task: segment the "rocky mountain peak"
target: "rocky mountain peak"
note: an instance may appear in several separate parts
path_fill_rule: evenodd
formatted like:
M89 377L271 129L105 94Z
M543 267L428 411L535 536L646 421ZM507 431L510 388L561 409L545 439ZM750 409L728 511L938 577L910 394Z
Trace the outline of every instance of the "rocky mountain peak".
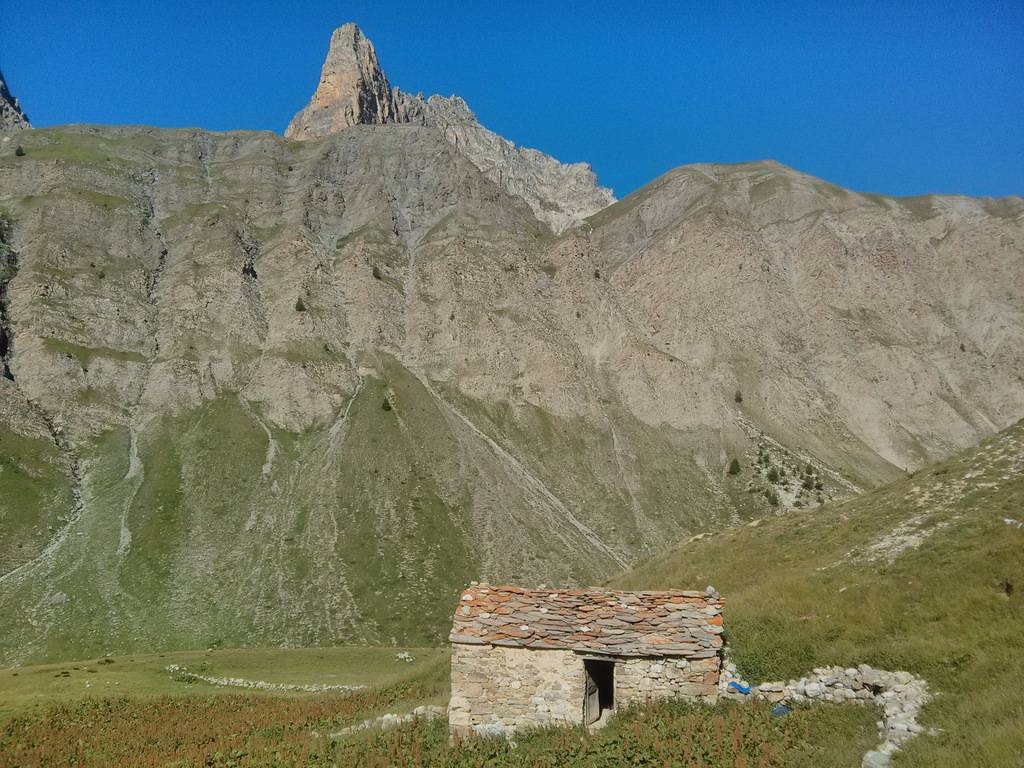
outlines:
M2 72L0 70L0 132L13 131L31 127L27 116L21 108L19 102L10 92Z
M339 28L333 33L318 86L309 104L295 116L285 133L286 138L301 140L320 137L357 124L381 124L394 121L394 102L391 87L379 64L373 44L362 33L357 25L350 23Z
M583 163L566 165L539 151L521 148L482 126L466 102L458 96L431 96L413 95L391 86L380 65L373 45L355 24L348 23L334 31L317 88L309 104L294 117L285 133L286 139L310 140L324 137L358 124L409 123L437 127L449 142L491 180L508 192L522 198L530 207L536 217L557 233L567 230L615 201L612 191L599 186L591 168Z

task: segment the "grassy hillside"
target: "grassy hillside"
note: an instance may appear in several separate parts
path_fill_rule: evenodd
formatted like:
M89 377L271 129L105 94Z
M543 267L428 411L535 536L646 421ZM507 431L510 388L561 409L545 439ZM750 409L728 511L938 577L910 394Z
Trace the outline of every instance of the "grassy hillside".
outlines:
M0 670L0 765L15 767L65 765L88 766L240 766L331 765L333 745L313 736L311 731L328 732L389 712L405 712L417 703L441 702L447 694L447 653L440 649L347 647L327 649L251 649L103 658L82 662ZM191 681L165 670L172 663L206 675L238 677L272 683L366 685L364 690L310 694L255 691Z
M420 448L406 429L437 414L408 407L408 398L389 412L380 406L389 393L406 394L400 383L368 378L338 426L298 433L270 429L256 407L225 396L189 413L157 419L132 433L111 429L94 442L86 458L86 514L72 525L65 545L7 580L0 602L13 618L0 634L0 658L23 662L81 658L88 655L262 644L268 630L281 645L327 645L345 642L382 644L433 644L442 639L454 594L479 571L463 536L467 525L462 510L441 498L435 469L419 460ZM0 437L0 470L29 466L23 449L19 465L4 464L3 447L12 441ZM39 495L46 487L39 481L29 486Z
M1017 767L1024 752L1024 667L1019 658L1024 621L1020 590L1024 577L1024 455L1024 421L978 447L848 503L795 512L690 541L614 581L617 587L651 588L712 583L727 596L727 637L733 658L750 681L795 677L818 665L867 663L881 668L904 669L926 678L937 695L924 710L923 722L932 732L914 739L897 755L896 766ZM575 729L553 729L520 736L517 748L487 739L449 745L444 721L424 722L384 732L372 730L331 741L314 737L387 712L406 712L423 703L443 703L448 693L447 653L413 648L414 663L398 660L395 649L338 648L334 649L207 651L11 669L0 673L0 763L22 766L54 764L105 765L131 758L137 765L165 765L169 753L182 765L243 766L619 766L855 766L876 743L874 708L822 705L799 707L791 717L771 718L767 704L723 702L713 708L668 702L619 714L606 729L592 736ZM367 684L374 686L351 694L243 693L169 675L164 668L172 662L207 675L292 683Z
M0 526L4 530L0 540L0 576L38 556L45 548L55 531L63 525L62 515L69 514L74 505L70 482L58 448L50 441L34 436L26 436L0 424ZM0 398L8 393L0 387Z
M359 646L345 646L330 648L256 649L233 649L102 657L79 661L0 669L0 720L50 706L75 705L83 700L127 696L140 700L164 696L180 697L249 694L250 690L237 687L216 686L168 672L168 666L175 665L193 673L215 678L238 678L275 684L360 686L386 688L423 677L443 681L443 695L447 695L448 652L441 648L406 648ZM257 691L260 696L280 696L278 692Z
M1024 521L1024 421L972 449L883 488L842 504L793 513L688 542L615 581L622 588L652 588L711 583L727 597L727 637L735 662L751 682L796 677L818 665L867 663L882 668L907 670L925 678L939 695L924 709L923 724L939 732L912 740L896 762L903 766L1021 766L1024 747L1024 527L1006 520Z
M113 664L89 663L0 671L0 697L13 696L14 713L0 721L0 765L22 768L56 765L209 766L237 768L244 766L338 766L345 768L372 766L449 766L453 768L613 767L625 764L655 768L667 765L817 768L855 765L873 741L873 713L865 709L829 707L801 708L788 718L772 718L767 705L746 706L725 702L714 708L673 701L624 713L598 734L589 735L581 729L549 729L519 736L516 745L482 738L450 745L445 719L416 723L389 731L369 730L332 740L321 736L386 712L407 712L417 704L443 701L447 691L447 653L413 648L414 662L396 659L394 649L342 648L268 651L246 650L116 659ZM202 683L188 684L164 671L164 663L206 665L210 674L259 675L259 679L298 682L341 680L356 684L373 678L378 686L348 694L238 693L238 689L217 689ZM95 695L81 688L83 678L93 681L92 690L110 691L111 682L120 682L123 696Z

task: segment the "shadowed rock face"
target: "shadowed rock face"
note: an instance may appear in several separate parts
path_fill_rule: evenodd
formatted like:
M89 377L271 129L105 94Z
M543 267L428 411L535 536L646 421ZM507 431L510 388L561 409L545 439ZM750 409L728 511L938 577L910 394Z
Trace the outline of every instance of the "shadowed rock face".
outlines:
M426 99L392 88L380 66L373 45L354 24L347 24L334 31L318 86L309 104L295 116L285 133L286 138L300 140L321 138L359 124L407 123L438 127L444 138L501 188L524 199L536 217L560 234L615 201L611 191L599 186L591 168L585 163L566 165L538 151L520 148L480 125L473 113L461 98L434 96Z
M17 99L13 97L8 88L2 72L0 72L0 132L9 132L31 127L29 123L27 115L23 112Z

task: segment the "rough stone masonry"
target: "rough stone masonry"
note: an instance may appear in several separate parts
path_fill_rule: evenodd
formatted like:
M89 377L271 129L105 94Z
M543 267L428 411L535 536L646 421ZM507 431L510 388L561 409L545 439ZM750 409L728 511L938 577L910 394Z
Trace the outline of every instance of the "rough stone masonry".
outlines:
M453 734L509 734L520 728L557 724L575 725L595 722L616 708L651 699L679 696L712 702L718 696L723 600L713 589L697 591L526 590L510 586L493 587L483 584L464 590L455 613L452 631L452 689L448 720Z

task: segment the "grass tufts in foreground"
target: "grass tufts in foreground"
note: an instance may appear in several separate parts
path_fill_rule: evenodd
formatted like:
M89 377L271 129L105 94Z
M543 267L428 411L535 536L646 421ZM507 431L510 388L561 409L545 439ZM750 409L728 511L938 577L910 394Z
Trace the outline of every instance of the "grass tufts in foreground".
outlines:
M728 701L712 707L680 701L667 701L627 711L614 718L606 728L592 735L580 728L549 728L516 737L515 747L500 739L472 739L449 745L446 723L437 721L407 729L389 731L338 745L335 756L338 766L365 766L369 768L556 768L615 768L619 766L701 768L792 768L859 765L861 755L873 743L875 712L869 708L828 706L799 709L787 717L775 718L765 703L737 704Z
M429 693L414 686L400 686L389 689L334 696L255 696L251 695L167 696L144 699L125 698L84 699L77 703L55 705L35 713L17 716L8 721L0 734L0 764L28 768L57 765L92 766L224 766L321 764L317 756L323 753L323 742L311 736L311 731L338 729L366 713L390 706L406 698Z
M723 703L713 708L681 702L664 702L620 714L603 730L591 736L581 729L550 728L520 736L515 747L499 739L472 739L449 744L446 721L421 722L395 730L368 732L336 743L311 735L311 731L324 733L402 702L433 695L429 680L345 696L287 697L234 696L91 699L12 718L0 733L0 763L21 768L55 765L96 766L206 766L227 767L289 766L489 768L651 766L754 768L847 766L858 764L860 755L874 741L874 710L864 707L821 706L799 709L785 718L771 717L769 705Z

